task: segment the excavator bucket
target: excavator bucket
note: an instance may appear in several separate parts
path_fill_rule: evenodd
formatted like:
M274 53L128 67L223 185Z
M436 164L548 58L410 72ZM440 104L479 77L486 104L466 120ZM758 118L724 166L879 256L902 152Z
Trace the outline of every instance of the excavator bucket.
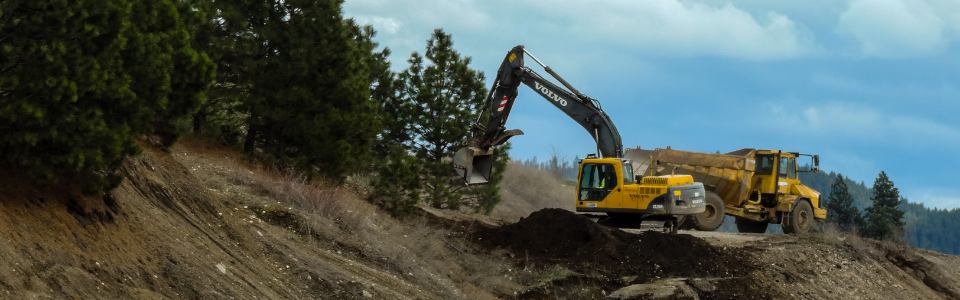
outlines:
M494 158L493 147L486 150L476 147L464 147L456 152L453 160L457 173L462 177L467 185L487 184L490 179L492 173Z

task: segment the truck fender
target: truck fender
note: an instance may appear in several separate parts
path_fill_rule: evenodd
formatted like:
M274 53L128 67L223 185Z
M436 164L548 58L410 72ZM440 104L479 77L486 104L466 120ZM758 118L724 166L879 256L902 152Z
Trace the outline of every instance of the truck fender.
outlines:
M789 213L790 211L791 213L798 203L802 202L806 202L812 207L810 208L816 209L817 207L813 205L812 201L808 198L806 197L800 196L791 201L789 201L790 205L790 208Z

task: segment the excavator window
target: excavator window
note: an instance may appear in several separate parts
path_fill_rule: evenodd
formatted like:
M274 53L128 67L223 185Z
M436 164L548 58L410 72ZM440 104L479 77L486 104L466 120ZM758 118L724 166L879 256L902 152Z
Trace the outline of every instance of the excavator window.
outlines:
M624 164L623 167L623 176L624 184L633 184L634 182L633 170L631 165L629 164Z
M612 164L586 164L583 168L583 172L581 178L581 188L596 189L613 189L617 184L616 175Z
M580 201L602 201L617 185L617 177L614 168L612 164L584 164L581 175L580 184L580 193L579 197Z

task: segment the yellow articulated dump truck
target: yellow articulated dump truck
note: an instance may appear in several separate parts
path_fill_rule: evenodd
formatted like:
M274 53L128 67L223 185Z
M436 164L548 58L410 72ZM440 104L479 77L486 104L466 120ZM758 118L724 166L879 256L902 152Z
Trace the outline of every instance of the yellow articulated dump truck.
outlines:
M696 181L702 183L706 192L706 207L703 213L686 217L680 229L714 230L722 224L725 215L736 216L736 225L740 232L763 233L769 224L781 224L784 233L805 233L815 226L815 219L825 219L827 211L820 206L820 193L804 185L798 176L800 172L819 172L819 156L776 150L760 150L747 148L723 154L717 154L666 149L645 150L638 147L625 150L624 157L636 162L633 166L638 177L664 175L690 175Z

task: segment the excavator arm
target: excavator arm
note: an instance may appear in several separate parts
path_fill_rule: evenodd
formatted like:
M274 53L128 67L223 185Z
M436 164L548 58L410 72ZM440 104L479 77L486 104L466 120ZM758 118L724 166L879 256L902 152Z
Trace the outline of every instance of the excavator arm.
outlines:
M596 100L588 97L580 92L519 45L513 48L504 59L499 69L486 104L477 121L473 126L474 136L466 141L461 149L454 156L455 167L468 185L487 183L491 175L493 163L493 147L501 145L514 136L523 134L519 129L507 130L505 126L518 94L518 89L521 83L529 87L584 128L595 140L600 157L623 157L623 151L621 138L615 126ZM543 67L545 71L560 82L566 89L557 86L524 65L525 54ZM483 115L488 112L489 116L486 124L482 124Z

